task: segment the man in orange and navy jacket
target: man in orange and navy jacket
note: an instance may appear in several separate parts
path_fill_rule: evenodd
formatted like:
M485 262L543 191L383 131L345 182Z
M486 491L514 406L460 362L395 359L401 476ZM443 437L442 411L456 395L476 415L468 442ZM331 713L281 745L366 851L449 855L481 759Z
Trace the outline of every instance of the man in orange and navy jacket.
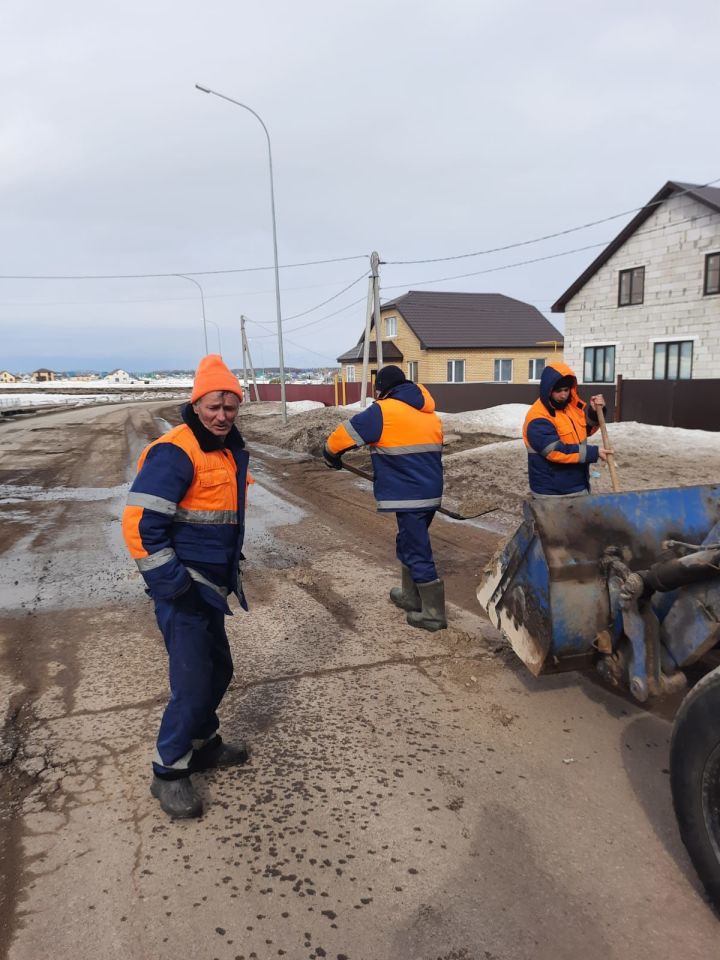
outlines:
M194 772L248 761L248 749L244 743L224 743L219 735L217 710L233 675L233 665L223 618L231 614L226 597L234 592L244 610L248 610L238 573L243 541L248 459L241 436L234 424L242 398L242 387L219 355L208 355L199 362L190 402L182 410L183 423L146 447L139 459L137 476L132 484L123 516L123 532L127 547L145 581L168 652L171 696L162 717L154 759L151 791L167 814L178 819L201 815L202 804L189 776Z
M589 466L599 459L605 461L608 453L604 448L586 444L587 440L598 428L597 408L606 406L602 395L593 396L588 407L577 395L577 380L571 368L561 362L547 364L542 373L540 384L540 397L529 410L524 423L523 436L528 453L528 469L530 488L533 496L578 496L590 493Z
M375 385L376 402L338 427L327 439L322 453L327 466L338 470L342 468L342 453L369 445L374 469L374 492L379 512L395 512L397 522L396 553L402 572L402 587L391 590L390 597L393 603L407 611L407 620L411 625L432 631L447 627L443 581L438 577L429 536L429 528L441 500L443 487L442 455L443 435L441 422L435 411L434 400L424 387L407 380L399 366L387 365L378 372Z

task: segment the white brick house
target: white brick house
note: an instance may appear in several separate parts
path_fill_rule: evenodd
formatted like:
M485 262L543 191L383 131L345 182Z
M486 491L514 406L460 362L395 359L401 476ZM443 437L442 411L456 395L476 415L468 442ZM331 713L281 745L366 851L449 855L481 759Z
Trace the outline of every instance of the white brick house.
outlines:
M720 189L669 181L555 303L552 312L565 312L565 362L577 372L580 383L613 382L618 374L634 379L691 379L720 377Z

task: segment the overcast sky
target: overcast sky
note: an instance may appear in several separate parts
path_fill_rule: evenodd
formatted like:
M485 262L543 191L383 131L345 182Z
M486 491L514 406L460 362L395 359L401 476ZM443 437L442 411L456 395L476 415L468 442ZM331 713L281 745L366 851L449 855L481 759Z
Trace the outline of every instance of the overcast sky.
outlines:
M246 111L194 89L196 81L251 105L264 119L272 136L280 264L358 256L355 260L280 270L286 363L303 366L327 365L357 340L364 326L365 279L324 307L293 320L367 273L369 252L379 250L384 300L414 288L502 293L532 303L561 325L563 315L549 315L549 307L630 218L496 254L436 263L399 265L390 261L449 257L535 238L641 206L669 179L706 183L720 177L720 130L717 123L717 51L720 5L717 0L591 1L580 0L407 0L267 0L262 4L225 0L124 0L4 0L0 6L0 194L0 275L143 274L193 272L205 291L210 350L219 346L230 365L241 364L239 316L245 313L256 367L277 363L273 270L200 276L199 272L270 266L273 261L266 141L260 124ZM204 350L199 294L191 282L174 277L102 280L0 280L1 370L194 367ZM532 264L517 263L594 245L599 246Z

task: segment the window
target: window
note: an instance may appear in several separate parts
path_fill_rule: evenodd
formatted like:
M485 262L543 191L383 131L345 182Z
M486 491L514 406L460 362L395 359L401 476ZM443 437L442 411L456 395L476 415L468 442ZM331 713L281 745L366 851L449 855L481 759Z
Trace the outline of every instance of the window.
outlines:
M644 266L621 271L619 273L619 290L618 305L622 306L642 304L644 300L644 276L645 270Z
M512 359L494 359L494 382L512 382Z
M704 294L708 295L720 293L720 253L707 254L705 260L705 269Z
M584 362L583 379L585 383L612 383L615 379L615 346L608 346L586 347L584 351Z
M385 317L385 335L389 338L397 336L397 318L393 316L394 317Z
M528 381L540 381L541 375L546 363L544 358L529 359Z
M693 342L689 341L657 342L654 347L653 379L660 380L689 380L692 376Z
M465 360L449 360L447 363L447 382L464 382L465 378Z
M346 382L355 382L355 369L354 365L347 365L345 368L345 378Z
M408 379L414 382L417 382L418 376L418 361L409 361L407 365L407 369L408 371L407 375Z

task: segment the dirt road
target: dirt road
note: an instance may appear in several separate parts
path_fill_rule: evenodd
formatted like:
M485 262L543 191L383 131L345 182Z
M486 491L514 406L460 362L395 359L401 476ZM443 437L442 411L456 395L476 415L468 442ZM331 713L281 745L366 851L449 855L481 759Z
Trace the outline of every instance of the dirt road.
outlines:
M151 608L120 540L119 519L128 478L141 445L164 430L162 420L136 406L74 410L0 426L0 506L1 540L0 702L9 706L0 737L2 828L0 953L14 960L110 958L141 960L269 960L276 957L345 960L651 960L720 957L717 920L700 893L674 826L666 769L669 723L572 674L535 681L518 669L476 607L473 584L497 537L475 526L438 520L433 528L437 559L448 580L451 629L433 637L410 628L385 598L395 579L392 518L376 515L366 482L253 442L246 585L252 612L228 620L237 676L222 708L225 734L250 738L255 752L250 767L197 778L208 809L201 822L171 823L148 795L148 763L165 694L165 657Z

